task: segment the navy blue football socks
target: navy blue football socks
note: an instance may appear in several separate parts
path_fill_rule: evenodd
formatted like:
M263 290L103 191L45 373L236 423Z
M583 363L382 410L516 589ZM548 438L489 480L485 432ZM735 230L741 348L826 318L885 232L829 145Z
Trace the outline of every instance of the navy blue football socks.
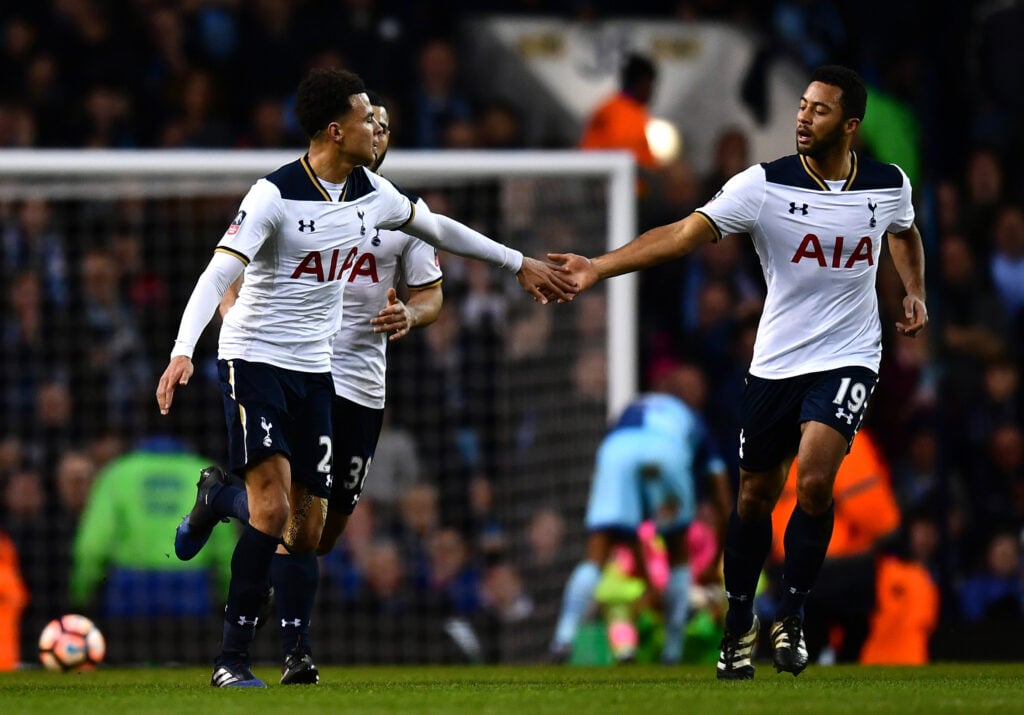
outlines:
M223 653L248 654L249 647L253 640L258 616L270 576L272 558L279 543L279 538L264 533L247 524L234 550L231 566L232 573L225 613L223 640Z
M227 484L221 488L213 498L210 507L218 517L235 517L243 524L248 524L249 516L247 493L244 487L240 487L233 484Z
M319 563L315 553L301 554L286 554L274 553L271 565L271 583L274 588L276 608L281 627L282 650L286 657L297 648L307 654L312 654L309 637L310 623L319 576Z
M726 617L726 629L735 634L743 634L750 630L753 623L753 609L757 583L771 545L772 533L772 523L770 517L758 520L741 520L735 508L730 517L727 528L725 546L724 578L729 607Z
M784 538L785 556L783 579L783 591L777 621L792 615L803 617L803 605L822 567L831 538L834 524L834 501L826 511L819 515L812 515L803 510L798 503L795 507L787 526Z

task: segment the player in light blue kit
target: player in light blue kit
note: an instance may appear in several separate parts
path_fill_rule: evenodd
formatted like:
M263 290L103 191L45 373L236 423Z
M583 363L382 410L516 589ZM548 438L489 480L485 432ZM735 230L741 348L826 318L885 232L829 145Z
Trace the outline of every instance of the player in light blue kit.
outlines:
M616 544L636 545L640 523L653 518L667 548L671 572L663 597L665 616L665 639L662 662L677 663L682 656L690 579L686 539L687 529L695 515L698 479L713 479L714 502L725 518L730 500L725 464L711 446L702 417L679 398L664 392L640 395L621 412L598 449L585 522L589 534L586 559L578 564L565 587L562 608L551 647L553 660L566 660L581 622L589 608L603 568Z

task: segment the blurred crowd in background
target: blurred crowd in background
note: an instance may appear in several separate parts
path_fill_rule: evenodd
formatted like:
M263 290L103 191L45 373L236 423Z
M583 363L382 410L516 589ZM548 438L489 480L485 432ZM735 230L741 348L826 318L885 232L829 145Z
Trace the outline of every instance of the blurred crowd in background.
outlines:
M715 20L736 23L762 38L761 62L784 56L807 70L827 61L848 64L911 116L921 166L915 187L919 224L927 242L931 329L922 340L897 337L901 284L884 261L879 278L884 334L883 364L865 429L877 452L871 471L890 492L897 518L846 557L890 553L924 568L939 594L932 632L981 625L1024 629L1024 385L1021 373L1024 344L1024 99L1022 45L1010 38L1024 26L1024 5L948 2L922 3L684 0L630 3L631 12L675 22ZM6 1L0 12L0 148L297 148L306 145L290 114L292 89L310 66L331 65L353 69L390 101L395 147L523 149L522 110L507 97L464 81L457 30L464 13L488 11L600 20L622 10L612 3L585 0L427 3L362 0ZM173 432L199 455L222 455L221 435L180 420L155 428L153 392L185 299L217 236L185 236L173 279L151 229L180 220L164 206L121 204L116 221L77 204L73 221L43 198L0 204L0 262L5 286L0 367L0 531L19 555L27 593L0 600L0 609L25 602L23 661L42 623L63 610L88 610L105 584L99 572L75 561L72 544L96 477L155 432ZM455 616L501 623L554 618L566 568L580 557L579 514L540 504L516 524L501 523L495 504L502 451L466 437L490 429L489 393L496 355L531 337L519 303L485 267L444 257L446 304L437 323L395 350L394 363L410 365L390 391L397 422L385 428L376 470L338 551L325 558L323 604L396 618L411 599L437 616L449 639L475 658L541 658L550 632L539 626L532 644L494 657L460 636ZM736 410L765 289L756 257L743 237L732 237L641 276L640 386L678 391L706 415L735 476ZM751 156L743 133L724 122L712 173L698 175L684 155L652 170L639 204L640 230L682 217L708 200L728 177L765 156ZM602 384L584 364L573 374L581 393L596 392L589 408L565 414L597 426L604 418ZM572 314L576 340L602 334L603 296L596 294ZM182 405L219 417L219 397L209 378L182 395ZM842 637L825 627L817 650L844 654ZM943 16L935 35L915 31L924 12ZM456 491L438 484L453 470L464 474ZM181 482L186 512L193 495L194 474ZM577 465L583 502L590 457ZM183 511L175 501L166 543ZM420 411L427 401L446 406L439 414ZM402 660L398 646L378 659ZM229 220L234 206L214 206Z

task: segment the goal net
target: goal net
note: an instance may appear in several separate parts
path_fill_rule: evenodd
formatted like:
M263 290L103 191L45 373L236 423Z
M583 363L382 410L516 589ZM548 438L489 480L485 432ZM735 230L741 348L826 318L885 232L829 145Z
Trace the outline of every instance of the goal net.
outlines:
M110 662L208 662L216 650L230 548L213 546L237 525L219 525L207 549L191 563L173 557L173 529L194 499L196 474L168 475L173 437L206 462L223 462L226 451L223 411L215 368L218 318L209 325L195 354L196 373L167 418L159 417L154 396L186 299L253 180L296 158L292 152L10 152L0 155L0 217L5 285L0 462L4 500L0 528L15 545L31 599L22 615L22 659L34 663L35 640L46 621L65 612L85 612L108 634ZM321 579L312 631L318 663L528 661L544 657L565 579L583 552L582 518L594 453L609 412L623 405L635 390L635 289L630 276L603 283L570 304L539 306L505 273L442 252L444 307L436 324L391 344L387 420L362 501L335 551L321 559ZM561 152L473 153L394 152L384 166L385 176L425 198L430 206L532 256L569 251L592 256L630 240L635 231L633 166L625 154ZM112 488L100 488L141 444L157 456ZM273 624L258 635L256 658L277 661L277 626ZM107 529L84 534L77 529L83 509L101 509Z

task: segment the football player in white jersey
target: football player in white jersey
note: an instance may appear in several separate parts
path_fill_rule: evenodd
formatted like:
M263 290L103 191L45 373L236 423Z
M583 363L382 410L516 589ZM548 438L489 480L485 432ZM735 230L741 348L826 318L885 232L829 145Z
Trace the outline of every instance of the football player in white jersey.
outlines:
M362 240L377 229L402 229L437 246L514 270L521 285L539 301L571 299L574 282L548 264L528 258L448 218L432 214L422 200L416 201L365 167L374 161L381 132L359 76L343 70L313 69L297 88L295 114L310 139L308 153L256 182L244 199L186 305L168 367L160 378L156 397L162 414L170 411L176 387L187 384L193 370L191 357L199 337L229 287L245 271L244 287L220 329L218 365L229 435L229 470L245 477L250 517L234 552L221 651L215 662L211 686L265 687L251 671L249 652L277 544L304 560L307 579L316 578L316 554L332 483L331 366L332 342L341 323L346 258L357 254ZM303 682L316 683L319 674L299 642L296 657L307 662Z
M592 259L570 254L548 255L570 268L582 291L602 279L649 267L685 255L702 244L718 242L725 234L750 234L758 253L768 287L741 407L739 444L740 488L725 543L725 584L730 604L717 672L719 679L753 678L752 658L759 627L753 608L754 590L771 544L771 514L794 456L799 456L798 503L787 525L782 603L771 633L775 669L798 675L807 665L802 626L803 603L819 572L831 537L833 518L832 489L836 473L861 422L878 374L882 341L874 279L884 237L903 285L905 321L895 323L900 333L914 338L926 325L923 240L915 226L909 180L898 166L863 159L851 150L852 140L864 115L867 96L862 79L850 69L833 65L816 69L801 99L796 118L796 154L754 166L734 176L709 203L678 222L652 229L620 249Z
M332 423L335 462L342 464L342 473L332 488L325 522L317 552L320 556L333 549L360 497L382 428L385 399L387 341L402 338L411 328L427 326L437 318L443 302L442 273L435 248L404 232L378 229L364 237L358 252L346 257L344 319L334 342L331 366L334 388ZM318 580L307 581L309 574L301 559L279 546L271 565L271 583L280 624L284 664L281 681L287 685L312 678L313 660L304 657L309 649L309 622ZM210 515L194 524L190 513L181 521L175 536L175 552L179 559L190 560L203 548L218 521L232 516L247 524L249 516L247 495L242 485L215 465L206 469L199 483L205 499L199 508ZM390 144L390 117L380 95L368 92L374 115L381 128L376 159L370 169L379 172ZM226 292L219 307L223 316L237 300L241 279ZM407 301L399 300L395 287L401 278L410 292ZM302 656L294 656L295 643L303 643Z

